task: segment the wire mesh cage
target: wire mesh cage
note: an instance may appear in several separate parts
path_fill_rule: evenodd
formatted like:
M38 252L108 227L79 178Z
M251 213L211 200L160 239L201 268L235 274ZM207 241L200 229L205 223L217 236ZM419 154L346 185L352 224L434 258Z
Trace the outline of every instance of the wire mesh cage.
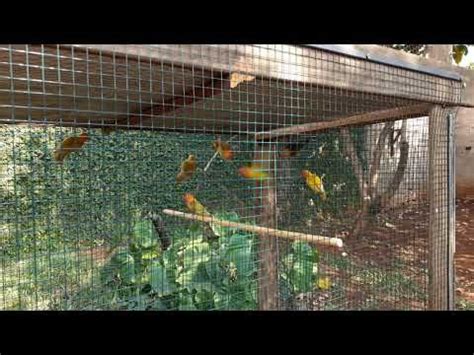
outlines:
M0 213L0 309L201 310L253 310L414 309L449 307L452 209L450 123L460 99L461 83L457 78L404 68L315 47L280 45L0 45Z

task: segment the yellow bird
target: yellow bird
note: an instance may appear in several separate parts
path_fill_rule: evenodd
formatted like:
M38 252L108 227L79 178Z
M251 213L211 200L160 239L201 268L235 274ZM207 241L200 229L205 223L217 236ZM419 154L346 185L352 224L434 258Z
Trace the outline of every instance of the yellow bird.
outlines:
M317 175L307 170L302 170L301 174L309 188L320 196L323 201L326 200L327 196L323 185L322 178L321 178Z
M223 142L222 142L220 138L213 142L213 147L216 152L220 155L222 159L227 160L232 160L233 158L233 151L229 143Z
M195 196L189 193L186 193L183 198L185 204L188 210L193 213L197 215L203 216L212 217L212 216L202 204L197 200ZM208 223L207 223L212 231L216 237L220 237L221 235L219 231L219 226L211 222L210 222Z
M329 278L330 277L322 277L324 278L319 278L317 282L317 287L322 290L326 290L330 288L332 284Z
M261 166L255 163L248 166L241 167L239 170L239 174L243 177L247 179L258 180L263 180L268 178L269 174L263 170Z
M176 178L177 183L180 183L190 179L193 175L195 172L197 166L197 162L195 156L193 155L189 155L188 158L181 163L180 170Z
M201 203L197 200L195 196L189 193L186 193L183 198L183 199L188 210L193 213L198 215L205 216L211 216L211 215Z
M56 149L53 153L53 158L57 161L62 164L65 158L71 153L75 151L79 151L89 139L87 132L83 132L78 136L68 137L62 141L60 145Z

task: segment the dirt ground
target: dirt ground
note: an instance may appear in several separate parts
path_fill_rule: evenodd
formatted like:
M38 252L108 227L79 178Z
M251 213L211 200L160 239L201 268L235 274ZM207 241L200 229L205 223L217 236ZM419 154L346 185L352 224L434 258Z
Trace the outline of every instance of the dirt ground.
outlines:
M374 267L385 272L395 268L395 260L403 266L403 272L422 293L427 293L427 277L429 210L429 203L421 203L380 213L366 234L356 240L346 240L345 244L353 265L358 265L361 269ZM456 246L455 253L456 281L456 308L462 310L474 308L474 199L457 200L456 217ZM402 289L401 294L396 294L395 290L385 292L374 289L373 283L374 279L364 280L369 286L365 293L362 286L353 280L360 277L351 270L349 274L343 275L337 270L331 267L326 267L324 271L327 275L337 277L346 281L344 286L346 297L347 307L359 307L369 295L380 295L375 308L380 309L422 309L426 307L427 300L413 294L408 294L409 288L403 286L400 280L392 280L394 289ZM358 290L355 294L353 289Z
M457 200L456 219L456 245L455 254L456 276L456 293L458 300L464 300L470 303L474 303L474 199Z

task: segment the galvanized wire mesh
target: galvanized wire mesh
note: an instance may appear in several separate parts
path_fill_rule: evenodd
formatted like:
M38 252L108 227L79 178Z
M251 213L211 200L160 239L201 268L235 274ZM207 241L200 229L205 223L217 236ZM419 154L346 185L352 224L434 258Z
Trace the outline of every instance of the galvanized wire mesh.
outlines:
M448 227L449 212L448 179L448 130L439 125L435 133L429 131L428 108L417 112L403 109L423 105L457 104L461 88L457 81L311 48L275 45L165 46L0 46L0 182L0 309L126 309L130 310L301 309L427 309L430 294L429 269L442 273ZM196 197L213 218L244 224L244 228L189 220L163 211L189 212L182 197L187 193ZM389 118L382 123L319 130L302 125L314 122L329 122L357 115L383 113ZM62 141L87 131L88 141L59 163L54 155ZM198 168L182 183L176 182L181 163L193 154ZM258 162L263 181L244 178L241 169L252 162ZM318 184L312 191L302 174L305 169L321 178L324 192ZM311 242L319 236L343 240L343 249ZM229 144L233 157L215 153L213 144L218 139ZM436 150L437 181L431 183L430 157ZM429 255L429 234L438 234L439 246ZM280 230L279 235L254 232L252 225ZM430 204L442 210L430 225ZM304 233L306 240L289 239L293 232ZM436 277L438 289L445 290L444 278Z

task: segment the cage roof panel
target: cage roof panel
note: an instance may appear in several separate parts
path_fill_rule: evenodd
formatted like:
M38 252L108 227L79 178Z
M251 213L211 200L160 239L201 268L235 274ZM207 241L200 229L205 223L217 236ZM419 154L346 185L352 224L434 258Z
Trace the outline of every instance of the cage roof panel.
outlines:
M33 122L95 127L113 125L131 128L144 128L216 131L258 131L346 116L423 101L435 103L456 104L459 100L460 85L458 81L386 65L315 48L281 45L12 45L0 47L0 120L5 123Z

